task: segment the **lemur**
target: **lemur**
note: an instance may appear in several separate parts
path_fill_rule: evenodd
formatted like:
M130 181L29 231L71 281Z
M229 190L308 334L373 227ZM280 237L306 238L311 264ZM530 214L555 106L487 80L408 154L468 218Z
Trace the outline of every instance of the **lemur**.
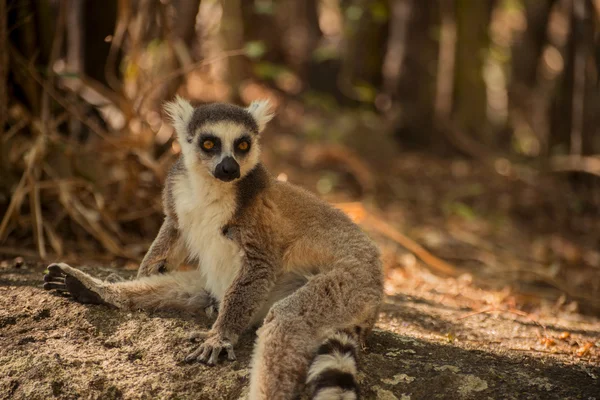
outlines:
M178 97L164 107L172 120L181 148L181 155L171 168L163 191L164 223L141 264L137 280L118 282L102 281L64 263L51 264L43 288L67 292L78 302L110 305L122 309L176 309L190 311L218 309L217 318L202 344L186 357L187 362L198 361L215 365L223 352L230 361L235 359L234 347L240 335L248 328L260 325L251 364L249 399L293 399L307 384L313 399L358 399L356 354L361 341L374 325L382 297L382 271L379 250L369 237L344 214L309 192L288 183L275 180L260 162L259 134L273 117L268 101L255 101L247 109L229 104L210 104L194 108L186 99ZM198 264L198 270L176 271L185 258Z

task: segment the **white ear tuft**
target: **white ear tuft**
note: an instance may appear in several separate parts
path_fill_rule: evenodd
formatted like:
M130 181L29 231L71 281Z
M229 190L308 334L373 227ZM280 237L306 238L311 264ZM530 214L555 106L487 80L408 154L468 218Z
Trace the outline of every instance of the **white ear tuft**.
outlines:
M267 123L274 117L274 113L271 108L270 101L267 99L263 99L261 100L257 100L252 102L247 109L247 110L254 118L258 125L259 133L265 128Z
M180 142L186 140L190 134L188 130L189 123L193 115L194 109L189 101L177 95L174 100L165 104L164 109L165 111L173 121L173 125L178 135Z

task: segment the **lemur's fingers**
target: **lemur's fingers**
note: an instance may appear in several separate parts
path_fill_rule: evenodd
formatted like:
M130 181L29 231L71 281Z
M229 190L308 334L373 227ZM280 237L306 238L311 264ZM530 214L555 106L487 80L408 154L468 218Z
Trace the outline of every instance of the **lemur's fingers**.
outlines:
M233 349L233 345L230 341L219 336L211 336L201 345L194 351L185 358L186 362L190 362L196 360L210 365L214 365L218 363L218 359L222 351L225 349L227 353L227 357L230 361L236 359Z
M198 358L199 361L205 363L208 361L209 357L211 354L213 349L211 346L204 344L201 346L202 352Z
M46 282L45 284L44 282L43 288L46 290L56 290L62 292L66 292L67 290L66 285L63 283Z
M185 359L185 362L192 363L190 362L199 361L200 359L200 355L204 352L204 348L202 346L198 346L198 348L190 353Z
M65 279L64 276L55 276L50 274L46 274L45 276L44 274L44 281L47 282L60 282L64 283Z
M191 362L196 361L203 350L202 346L199 346L199 347L187 356L186 355L185 362Z
M54 269L56 268L50 269L49 267L48 273L43 277L44 283L43 288L46 290L50 290L67 291L65 283L65 278L60 269Z
M214 365L218 363L218 358L221 352L221 348L219 347L214 347L212 350L212 352L210 358L207 363L210 365Z

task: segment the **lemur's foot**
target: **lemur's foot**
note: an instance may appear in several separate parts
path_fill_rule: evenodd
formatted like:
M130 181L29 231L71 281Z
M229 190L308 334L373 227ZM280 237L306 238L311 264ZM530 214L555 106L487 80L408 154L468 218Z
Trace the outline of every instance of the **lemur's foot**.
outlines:
M200 361L209 365L217 365L219 356L224 349L227 353L227 357L229 361L237 360L233 348L233 343L229 340L218 334L209 333L207 339L195 350L185 358L186 362Z
M68 293L78 302L89 304L107 304L102 298L99 292L101 282L79 270L73 268L64 263L52 264L48 267L48 273L44 277L44 289L49 290L56 290L63 293Z

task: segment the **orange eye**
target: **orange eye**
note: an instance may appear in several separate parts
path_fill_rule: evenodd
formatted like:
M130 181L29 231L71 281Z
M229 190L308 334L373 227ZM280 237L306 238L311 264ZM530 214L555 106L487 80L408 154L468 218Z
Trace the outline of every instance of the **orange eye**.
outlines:
M249 143L245 141L238 143L238 148L243 151L244 151L248 150L249 146Z
M209 150L213 148L214 146L214 142L210 140L205 140L202 145L204 149Z

